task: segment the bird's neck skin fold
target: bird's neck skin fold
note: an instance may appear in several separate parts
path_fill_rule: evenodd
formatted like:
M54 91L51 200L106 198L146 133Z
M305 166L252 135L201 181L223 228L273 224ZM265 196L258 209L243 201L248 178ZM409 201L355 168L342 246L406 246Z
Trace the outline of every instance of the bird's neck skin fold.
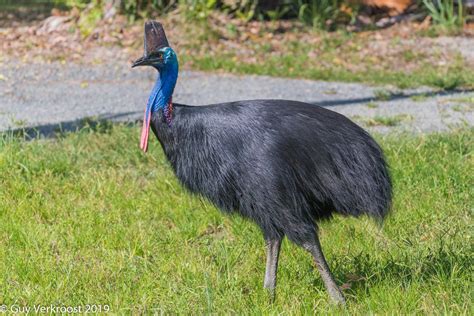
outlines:
M168 108L168 103L170 103L173 92L177 81L178 73L178 63L173 63L160 69L158 74L157 79L148 100L147 107L147 115L151 115L161 109L164 113L166 117Z
M172 116L172 106L171 99L178 76L178 62L176 56L170 47L167 51L168 62L159 67L155 67L159 72L157 79L149 97L146 107L140 141L140 147L145 153L147 150L148 138L152 114L160 110L161 110L166 123L171 127Z

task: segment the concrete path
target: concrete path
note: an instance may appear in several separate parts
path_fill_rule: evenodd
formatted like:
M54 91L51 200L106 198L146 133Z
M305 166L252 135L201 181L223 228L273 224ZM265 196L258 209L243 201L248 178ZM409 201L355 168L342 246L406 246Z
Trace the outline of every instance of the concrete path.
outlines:
M379 100L387 91L382 88L356 84L338 83L253 76L240 76L183 71L180 75L174 97L174 102L197 105L247 99L270 98L300 100L326 107L350 117L372 131L384 132L395 131L427 132L448 130L453 126L463 125L474 126L474 91L437 92L426 88L400 91L388 101ZM0 64L0 131L11 130L22 128L35 128L46 134L53 132L59 127L70 130L76 128L82 119L90 117L118 121L132 121L141 119L146 101L157 73L152 69L141 68L132 70L128 64L88 66L73 64L35 64L29 65L22 63L15 65L13 59Z

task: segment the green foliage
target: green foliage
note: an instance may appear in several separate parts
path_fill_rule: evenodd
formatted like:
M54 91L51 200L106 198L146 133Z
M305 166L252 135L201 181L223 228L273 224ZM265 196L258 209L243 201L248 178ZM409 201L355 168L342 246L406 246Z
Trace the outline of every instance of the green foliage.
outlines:
M97 1L89 0L55 0L55 3L58 4L64 4L71 7L78 7L83 8L88 4L92 2L98 3Z
M378 89L374 91L374 94L375 100L383 101L387 101L391 99L393 96L395 94L391 91L384 89Z
M379 107L380 106L376 103L374 102L370 102L366 104L367 107L371 109L374 109Z
M101 19L103 13L101 8L97 4L100 2L97 0L93 1L96 5L88 7L86 11L85 9L82 15L81 13L78 23L78 25L82 35L85 37L89 36L94 30L97 24Z
M178 1L179 0L145 0L141 1L133 0L122 0L122 12L130 16L137 16L146 17L150 16L150 13L161 14L167 13L175 7Z
M259 12L259 0L220 0L220 9L233 15L237 17L247 21L255 17Z
M363 121L364 125L369 127L376 126L387 126L391 127L396 126L402 123L403 122L412 120L413 118L412 116L405 114L398 114L400 115L390 116L376 116L372 118L364 120Z
M210 10L220 10L236 17L247 20L258 18L276 20L283 18L292 18L296 17L306 24L314 26L316 28L329 29L340 16L339 8L342 0L283 0L270 4L256 0L220 0L215 1L203 0L180 0L181 6L185 4L189 11L194 13L190 16L201 18L206 16Z
M214 10L219 10L228 14L248 21L256 18L276 20L283 18L297 18L303 22L316 28L327 29L332 27L336 21L342 16L339 9L343 0L282 0L274 2L253 0L140 0L121 0L121 12L131 17L144 17L162 14L178 8L184 12L187 18L201 20L206 19L210 12ZM54 0L70 6L74 6L83 7L91 2L91 0ZM102 5L104 1L94 1L97 5Z
M188 19L204 20L208 17L209 13L216 8L217 4L217 0L179 0L179 7L183 10L185 14Z
M344 310L331 305L321 280L308 253L285 240L283 244L276 301L271 305L262 287L265 264L265 247L260 231L256 226L238 217L226 217L204 200L189 195L174 177L157 140L151 142L149 152L145 155L138 149L139 129L114 125L104 130L87 129L53 140L37 140L25 142L13 137L0 138L0 300L2 304L35 304L50 305L109 304L113 314L249 314L253 315L336 314L362 315L469 314L472 309L472 209L474 193L472 183L472 151L474 131L464 130L416 137L405 135L378 137L390 164L395 189L393 211L381 229L367 218L358 219L337 217L320 225L321 240L329 263L339 284L344 285L348 303Z
M290 11L291 9L288 7L281 7L273 10L267 10L264 12L267 17L271 20L274 21L279 20L286 16Z
M130 17L140 17L145 18L151 15L157 15L166 13L177 7L179 0L119 0L119 8L122 13ZM83 8L92 3L94 7L102 9L101 8L108 0L53 0L58 4L62 4L66 5L70 7L76 7Z
M324 29L328 29L335 21L339 14L340 0L298 0L297 2L298 14L298 18L303 22L316 28Z
M431 85L435 86L444 90L451 90L455 89L460 86L462 86L465 82L465 80L460 72L451 72L449 73L448 73L443 76L439 76L435 77L431 80Z
M434 23L449 31L450 31L462 28L464 24L464 15L462 1L456 1L457 5L457 10L455 9L455 0L423 0L423 4L428 11Z

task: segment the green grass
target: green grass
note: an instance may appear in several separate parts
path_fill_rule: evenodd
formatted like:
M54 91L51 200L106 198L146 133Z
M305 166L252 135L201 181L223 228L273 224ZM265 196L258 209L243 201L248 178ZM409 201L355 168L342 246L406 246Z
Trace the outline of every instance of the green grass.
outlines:
M380 126L387 126L391 127L396 126L404 122L407 122L413 120L413 116L406 114L400 114L392 116L383 116L367 117L363 117L359 115L355 115L350 118L360 123L365 126L369 127ZM370 108L375 108L377 107L370 104L366 105Z
M458 97L460 98L455 98L449 99L446 101L453 102L458 102L470 105L474 105L474 97Z
M391 91L383 89L379 89L374 91L374 96L376 100L381 101L387 101L391 99L394 95L395 94Z
M410 97L411 100L415 102L423 102L427 100L428 99L428 95L425 93L421 93L423 94L414 95Z
M380 125L387 126L396 126L403 122L412 120L414 118L410 115L404 114L398 114L400 115L390 116L376 116L373 118L367 119L365 122L366 126L376 126Z
M379 107L380 106L376 103L374 102L370 102L366 104L367 107L371 109L374 109Z
M211 57L203 57L183 56L185 61L192 61L192 67L199 70L210 71L218 70L231 73L263 75L296 78L304 78L314 80L320 80L350 82L359 82L377 85L394 85L401 89L418 87L424 85L447 90L451 90L460 87L470 88L474 86L474 72L464 70L460 67L453 65L446 67L437 67L430 65L425 65L417 69L410 73L398 71L392 69L374 70L351 71L337 65L331 65L327 67L316 64L311 65L311 62L303 55L290 53L286 56L280 57L271 57L258 64L242 62L240 62L231 55L219 55Z
M153 140L148 155L138 150L139 128L111 125L95 132L86 130L53 140L23 141L7 136L0 142L0 304L47 305L109 304L114 312L150 313L154 312L193 314L214 313L277 314L314 313L369 314L469 314L472 310L472 195L472 168L473 130L458 130L451 133L427 136L378 136L390 163L395 192L393 212L381 229L368 219L337 218L321 225L321 237L325 253L339 283L345 285L348 302L346 309L329 305L325 290L308 254L287 241L283 243L276 302L272 306L262 287L265 256L263 240L257 227L238 217L225 217L207 202L185 193L173 176L157 141Z

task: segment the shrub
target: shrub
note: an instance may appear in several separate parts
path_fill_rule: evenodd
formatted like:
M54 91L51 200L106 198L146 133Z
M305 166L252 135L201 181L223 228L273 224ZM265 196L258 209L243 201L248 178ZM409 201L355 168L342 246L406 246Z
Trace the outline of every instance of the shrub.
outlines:
M457 8L455 8L454 0L423 0L423 4L425 8L426 8L434 23L449 31L455 30L463 27L464 23L464 15L462 1L457 1Z

